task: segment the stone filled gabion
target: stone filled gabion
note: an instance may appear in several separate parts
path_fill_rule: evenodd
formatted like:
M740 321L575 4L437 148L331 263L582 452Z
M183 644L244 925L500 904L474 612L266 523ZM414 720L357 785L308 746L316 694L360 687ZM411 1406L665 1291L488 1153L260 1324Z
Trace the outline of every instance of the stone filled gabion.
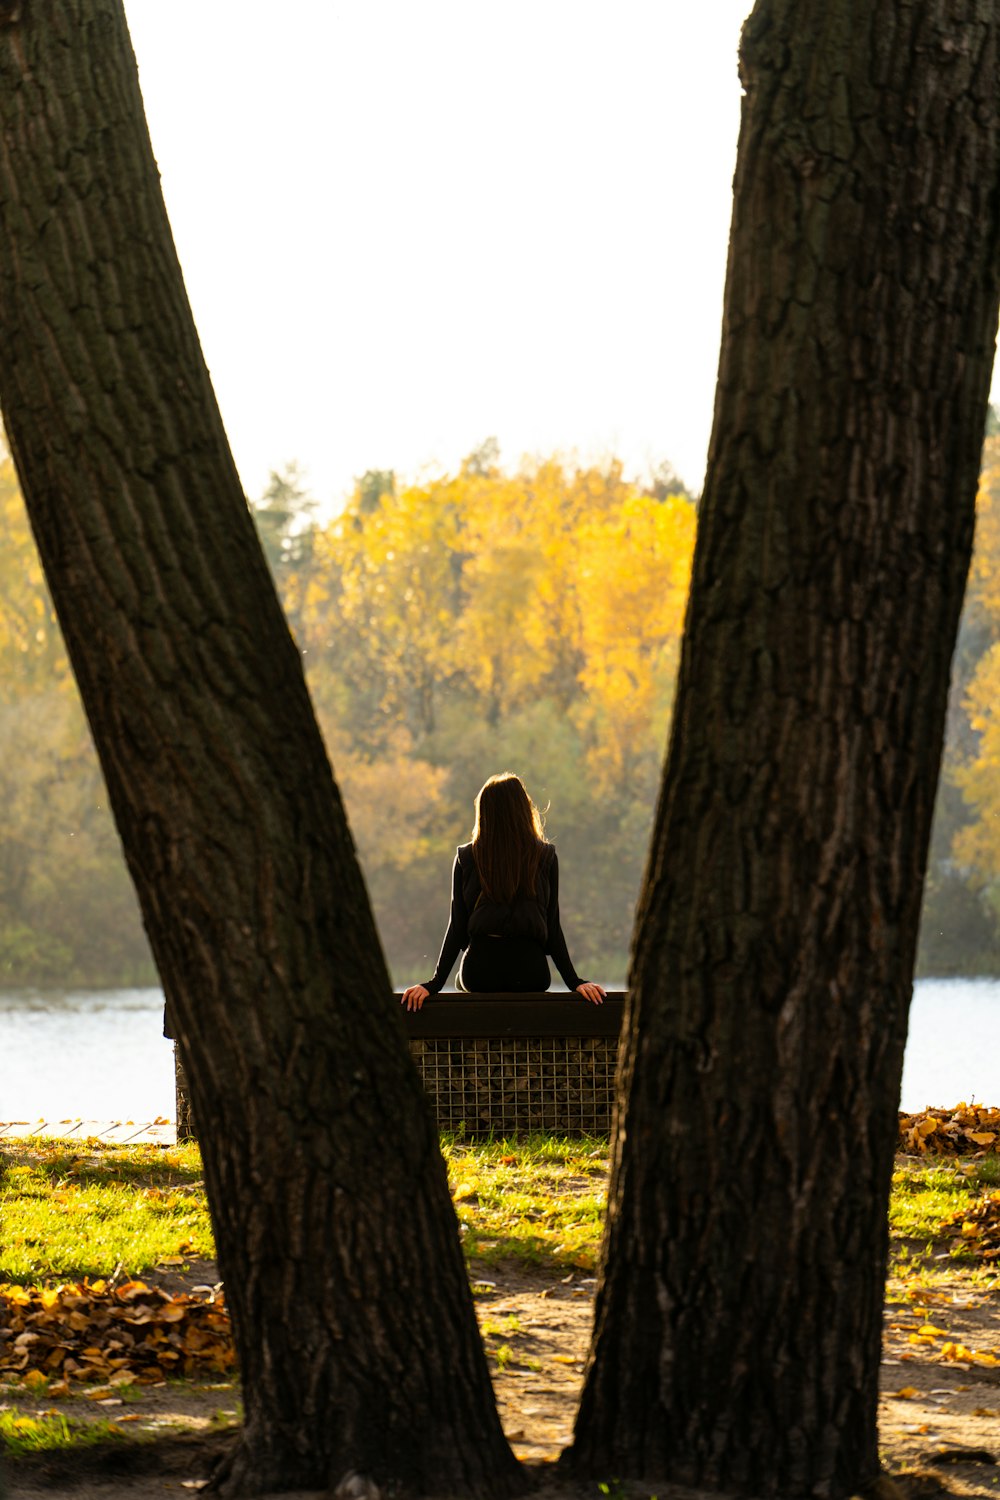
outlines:
M618 1039L599 1037L452 1038L410 1040L411 1051L434 1110L439 1130L473 1135L506 1135L542 1130L565 1134L609 1135L611 1129Z

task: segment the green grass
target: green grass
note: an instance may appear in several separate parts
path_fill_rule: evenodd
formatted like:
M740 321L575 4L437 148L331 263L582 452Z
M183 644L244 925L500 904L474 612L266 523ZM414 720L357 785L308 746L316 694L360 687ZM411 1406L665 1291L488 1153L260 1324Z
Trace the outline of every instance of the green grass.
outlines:
M909 1159L899 1165L893 1175L889 1214L890 1230L896 1244L893 1270L898 1274L909 1274L926 1267L928 1257L948 1256L937 1265L942 1268L957 1263L973 1264L976 1260L973 1250L963 1243L952 1244L952 1237L942 1231L942 1223L960 1211L967 1212L984 1191L995 1191L1000 1183L1000 1158L994 1156L968 1161L937 1157L916 1163Z
M197 1147L124 1146L39 1140L4 1142L0 1194L4 1233L0 1254L0 1282L31 1284L118 1275L154 1275L158 1265L215 1255ZM607 1177L607 1143L602 1139L539 1136L473 1144L447 1136L442 1141L466 1257L482 1266L515 1260L525 1265L585 1272L593 1270L600 1245ZM1000 1187L1000 1158L993 1156L971 1162L942 1158L903 1162L894 1175L889 1221L903 1262L949 1252L939 1226L951 1213L968 1209L980 1193ZM969 1259L971 1252L959 1246L954 1259ZM515 1329L496 1330L509 1337Z
M65 1417L61 1413L25 1414L16 1409L0 1410L0 1443L8 1457L15 1459L33 1453L73 1447L91 1446L117 1440L124 1440L126 1435L115 1423L104 1419L77 1420ZM132 1439L142 1438L142 1434L131 1434Z
M29 1283L151 1272L158 1263L192 1255L213 1257L214 1247L201 1174L200 1156L196 1147L119 1146L35 1140L5 1144L3 1168L0 1172L0 1218L5 1226L0 1253L0 1282Z
M602 1231L607 1171L607 1142L596 1139L535 1136L516 1140L496 1140L473 1145L446 1138L442 1142L466 1256L488 1265L513 1260L530 1265L590 1270L595 1266Z

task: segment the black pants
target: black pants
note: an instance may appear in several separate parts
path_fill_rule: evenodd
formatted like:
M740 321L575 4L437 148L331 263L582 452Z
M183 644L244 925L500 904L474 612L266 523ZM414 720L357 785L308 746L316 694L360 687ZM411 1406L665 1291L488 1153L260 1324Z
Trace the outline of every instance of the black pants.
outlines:
M473 938L463 958L456 986L466 992L522 993L548 990L551 980L547 958L540 944L528 938L483 936Z

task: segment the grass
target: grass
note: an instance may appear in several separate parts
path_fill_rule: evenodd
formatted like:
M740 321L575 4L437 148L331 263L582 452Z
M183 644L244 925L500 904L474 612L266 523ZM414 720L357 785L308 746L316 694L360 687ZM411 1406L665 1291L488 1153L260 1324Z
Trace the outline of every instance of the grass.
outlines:
M119 1275L154 1275L157 1267L182 1263L191 1256L212 1258L214 1250L197 1147L127 1146L38 1140L4 1142L4 1164L0 1176L0 1208L5 1230L0 1251L0 1282L34 1284ZM600 1244L607 1176L607 1143L602 1139L539 1136L475 1143L445 1137L442 1142L466 1257L484 1266L507 1262L570 1271L593 1271ZM971 1252L942 1238L941 1221L970 1206L981 1192L1000 1188L1000 1158L992 1155L969 1162L943 1158L902 1159L894 1175L889 1224L896 1243L897 1267L939 1256L968 1261ZM506 1326L495 1331L509 1338L518 1330Z
M198 1149L55 1142L38 1139L3 1143L0 1200L5 1232L0 1252L0 1281L33 1284L110 1276L112 1272L155 1279L156 1268L214 1254ZM505 1261L575 1273L593 1270L599 1250L607 1176L607 1144L605 1140L540 1137L472 1143L447 1136L442 1142L466 1257L475 1263L473 1283L482 1266ZM935 1281L956 1275L995 1282L997 1268L977 1265L967 1247L942 1234L941 1223L1000 1185L1000 1159L994 1156L972 1160L900 1158L893 1176L890 1221L893 1238L893 1297L925 1295L933 1302ZM38 1451L145 1437L103 1419L79 1420L54 1411L27 1412L0 1408L0 1442L14 1458ZM542 1366L522 1348L523 1331L516 1315L487 1312L481 1323L487 1354L498 1370L538 1371ZM219 1423L232 1420L220 1409Z
M445 1137L442 1142L466 1256L489 1265L514 1260L526 1265L591 1270L595 1267L602 1229L607 1177L607 1142L599 1139L535 1136L514 1140L496 1140L473 1145Z
M973 1263L976 1257L966 1244L951 1246L950 1239L942 1234L941 1224L960 1211L967 1211L984 1191L995 1191L1000 1184L1000 1158L993 1156L970 1161L948 1158L930 1158L917 1162L910 1159L901 1160L893 1174L889 1214L890 1230L896 1244L894 1269L897 1273L910 1272L932 1255L946 1257L945 1265L957 1262Z
M80 1448L124 1439L126 1435L114 1422L104 1419L76 1420L55 1412L30 1415L12 1409L0 1411L0 1442L7 1456L14 1459L33 1453L73 1447Z
M175 1264L189 1256L213 1257L214 1247L201 1174L200 1156L196 1147L107 1146L102 1143L56 1143L40 1140L5 1143L0 1181L0 1214L5 1228L0 1253L0 1281L25 1284L148 1272L163 1264Z

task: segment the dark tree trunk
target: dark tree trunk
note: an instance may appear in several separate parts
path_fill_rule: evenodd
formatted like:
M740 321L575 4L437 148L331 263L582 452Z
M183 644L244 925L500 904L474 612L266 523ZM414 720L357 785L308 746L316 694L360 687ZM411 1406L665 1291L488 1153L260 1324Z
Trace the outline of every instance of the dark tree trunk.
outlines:
M238 482L186 299L157 180L120 0L50 0L26 4L0 35L0 398L25 498L107 780L110 797L179 1040L202 1141L208 1190L245 1385L246 1424L224 1487L227 1493L328 1485L349 1469L439 1492L509 1492L519 1473L499 1427L436 1138L393 1000L364 885L302 676Z
M640 908L623 1054L608 1233L593 1347L570 1463L588 1472L651 1476L756 1495L847 1495L877 1478L876 1412L888 1197L919 909L953 648L972 536L974 500L998 309L998 5L980 0L759 0L743 36L744 100L716 411L669 757Z

